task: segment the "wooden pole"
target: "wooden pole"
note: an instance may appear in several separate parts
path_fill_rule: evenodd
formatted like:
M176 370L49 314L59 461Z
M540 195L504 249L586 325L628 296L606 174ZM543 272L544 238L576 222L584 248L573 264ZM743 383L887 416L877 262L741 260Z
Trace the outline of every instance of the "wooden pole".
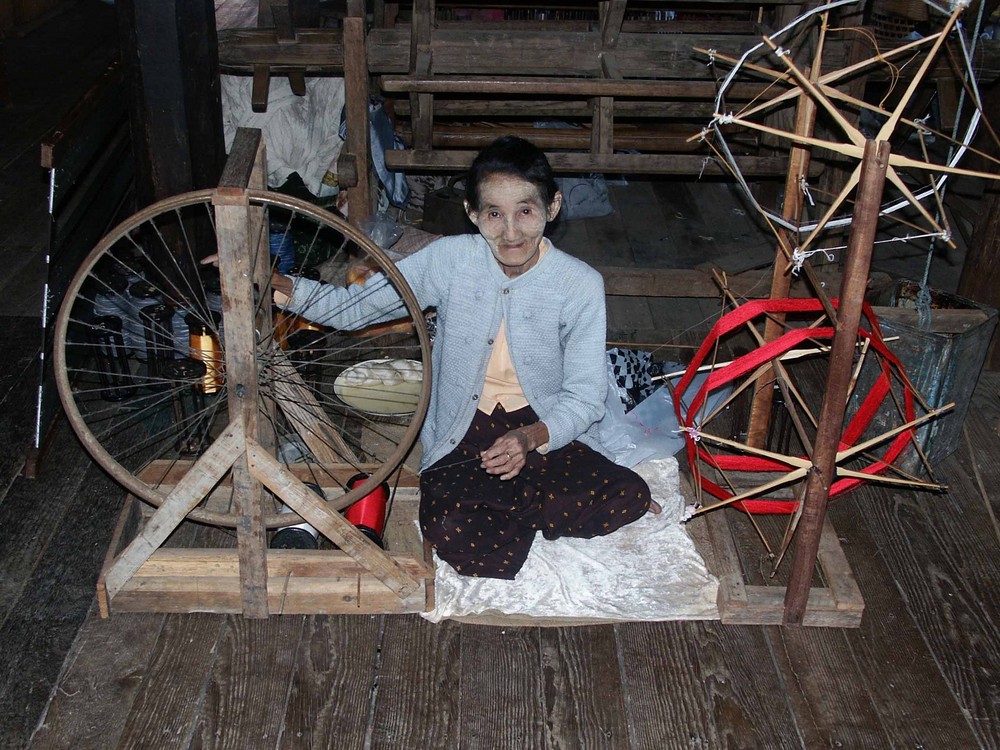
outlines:
M795 222L800 220L804 196L800 183L801 178L808 176L810 161L810 150L806 147L792 144L784 193L783 218ZM751 406L747 438L747 443L754 447L764 447L769 429L774 390L768 382L775 377L773 370L769 370L757 382ZM787 272L788 258L783 248L791 247L797 242L792 232L782 227L779 232L771 283L770 299L788 297L790 289L791 274ZM811 97L801 96L796 111L795 133L807 136L812 136L816 117L816 104ZM784 315L766 319L764 339L767 343L777 338L781 334Z
M996 182L988 185L983 197L982 206L964 262L958 285L958 293L978 302L1000 308L1000 187ZM987 123L1000 123L1000 86L994 85L983 96L985 119ZM993 129L981 127L976 145L983 151L994 157L1000 155L1000 146L993 138ZM985 369L1000 370L1000 337L994 334L992 346L987 355ZM987 159L977 159L973 153L971 168L990 169Z
M230 156L213 198L215 209L217 240L226 342L225 363L229 411L232 421L242 424L245 437L257 441L260 433L256 330L258 326L254 279L260 271L258 265L260 246L251 231L252 218L245 190L258 162L261 134L259 130L239 129ZM237 541L243 614L250 619L268 617L266 549L267 545L263 516L263 487L250 471L244 454L234 462L232 468L233 503L242 518L237 530ZM256 258L250 247L257 248Z
M370 179L369 102L368 69L366 60L365 17L348 16L343 19L343 28L345 50L344 67L345 105L347 116L347 150L354 162L356 184L348 186L348 210L351 223L358 226L373 213L372 186Z
M829 490L835 475L836 456L842 432L855 348L869 269L890 152L889 142L868 141L865 145L859 187L841 287L836 328L832 344L825 392L819 420L811 470L808 477L791 574L786 590L784 620L785 625L801 625L804 617L829 496Z

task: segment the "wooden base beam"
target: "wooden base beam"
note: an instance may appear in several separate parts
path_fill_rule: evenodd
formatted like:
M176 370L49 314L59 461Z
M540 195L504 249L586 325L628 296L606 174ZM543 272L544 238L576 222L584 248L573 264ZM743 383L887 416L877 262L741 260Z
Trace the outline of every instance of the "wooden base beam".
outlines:
M310 550L267 550L267 605L269 614L383 614L425 612L434 608L434 569L430 549L427 545L407 545L412 548L423 548L423 555L389 552L393 561L420 585L402 598L344 552L336 549ZM242 614L239 555L237 549L183 548L158 548L138 569L119 591L111 595L107 589L106 576L118 555L142 528L142 502L129 495L119 518L98 583L98 604L102 619L121 612L153 612L176 613L206 612Z
M705 514L720 583L717 603L723 624L746 625L783 625L785 608L784 601L786 590L783 586L750 585L746 583L728 520L735 511L727 508ZM802 625L818 627L859 627L864 609L864 600L831 522L827 519L823 525L817 559L828 586L811 588Z

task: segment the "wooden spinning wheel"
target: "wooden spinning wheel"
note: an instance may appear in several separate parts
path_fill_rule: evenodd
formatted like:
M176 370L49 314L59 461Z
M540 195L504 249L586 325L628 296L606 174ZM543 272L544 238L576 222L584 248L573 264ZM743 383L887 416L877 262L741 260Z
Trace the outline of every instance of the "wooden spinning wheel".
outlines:
M430 389L430 346L422 311L400 272L382 251L352 225L305 202L265 191L264 149L258 131L240 130L218 189L180 195L152 205L123 222L94 248L72 280L55 327L55 370L60 396L71 424L88 451L131 494L158 508L136 537L106 569L101 583L113 599L184 519L236 529L242 611L250 617L268 614L268 569L277 550L267 551L267 529L308 521L347 556L402 597L416 590L420 582L336 513L369 493L396 472L403 472L428 406ZM382 274L362 281L366 286L391 285L400 301L390 309L373 311L352 331L320 326L271 307L271 270L292 261L307 266L321 263L332 284L357 279L356 269ZM365 362L404 362L407 376L354 387L351 399L344 387L345 373ZM218 270L199 261L211 253L218 256ZM360 484L348 481L360 473L369 477Z

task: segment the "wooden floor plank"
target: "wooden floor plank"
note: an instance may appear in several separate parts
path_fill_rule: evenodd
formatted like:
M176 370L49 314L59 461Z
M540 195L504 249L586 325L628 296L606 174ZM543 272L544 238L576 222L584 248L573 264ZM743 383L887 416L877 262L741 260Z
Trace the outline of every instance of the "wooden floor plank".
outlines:
M386 616L381 648L381 662L377 673L378 693L374 711L371 744L372 749L419 748L450 748L463 746L459 712L459 699L465 674L461 661L461 626L451 620L433 625L417 615Z
M73 512L88 513L87 506L76 497L90 480L96 482L99 493L93 496L97 501L115 485L106 479L80 447L67 423L61 423L53 438L52 447L53 455L60 457L58 468L44 470L39 478L32 480L18 477L7 492L0 510L4 532L0 537L0 625L21 597L33 573L53 548L53 542L67 514ZM121 503L124 493L117 493L117 502ZM102 502L97 506L103 509L108 503ZM113 522L106 535L109 539Z
M0 652L0 736L0 747L20 747L30 736L58 678L64 660L93 601L96 580L117 514L122 494L97 467L91 466L61 488L68 496L53 499L51 519L47 517L47 498L23 490L23 478L5 500L33 498L36 504L19 520L34 516L36 525L23 526L4 512L8 523L2 536L11 559L3 563L16 579L5 593L7 607L0 631L4 647ZM16 549L19 544L31 550L23 555ZM67 462L66 474L73 474Z
M607 301L607 327L609 331L619 331L633 329L648 329L655 328L655 322L650 314L649 305L645 298L636 297L608 296Z
M332 747L359 748L364 746L375 674L380 624L385 618L373 616L311 616L306 618L298 650L280 745L285 750L296 750L307 747Z
M267 748L276 747L281 736L293 671L306 616L285 616L257 619L231 616L226 618L225 631L220 641L207 689L190 747L202 750L213 748L231 748L235 750L252 747Z
M843 631L855 656L858 677L863 682L883 725L895 744L902 747L976 747L978 742L939 669L934 654L928 647L915 623L906 610L906 605L877 551L881 544L870 535L862 517L867 504L874 500L866 488L832 504L829 512L851 567L865 598L865 611L859 628Z
M152 652L149 667L138 693L133 702L117 747L122 748L186 748L190 746L210 681L210 675L219 652L220 642L226 629L227 616L212 614L167 615L163 628Z
M541 665L545 695L545 748L629 748L629 742L624 693L622 688L614 628L609 625L583 627L541 628Z
M871 488L878 500L866 505L865 520L906 607L932 652L959 705L984 747L1000 748L1000 589L1000 548L992 522L973 482L965 473L954 455L939 467L952 488L946 496Z
M545 745L545 720L544 696L540 670L540 636L538 628L464 625L461 632L462 651L460 700L461 706L462 747L471 750L491 750L496 748L534 750Z
M891 743L861 676L852 650L843 633L833 628L788 628L769 626L763 630L807 747L889 747ZM768 577L771 563L755 532L744 516L732 512L729 519L747 581L750 585L785 585L789 565L787 560L774 579ZM787 518L757 517L757 523L776 549Z
M714 621L694 622L632 623L615 626L621 654L633 747L639 750L662 750L729 747L764 748L803 748L790 709L784 698L784 685L775 671L761 628L750 626L726 626Z
M998 545L1000 542L1000 461L997 457L997 447L1000 443L1000 371L982 373L970 406L970 414L965 421L963 438L955 455L966 475L973 480L996 533Z
M94 608L81 630L73 649L67 657L67 666L45 714L30 743L31 750L105 750L116 745L148 665L153 646L158 638L165 616L161 614L124 614L102 621Z
M5 354L5 365L0 374L0 499L5 494L24 467L26 452L33 443L37 384L40 369L39 356L41 350L42 334L41 323L38 317L16 316L0 320L0 350Z
M165 614L115 614L103 620L93 605L66 661L66 665L40 724L32 738L30 747L59 749L64 748L103 750L115 746L124 729L133 701L140 690L165 621ZM169 546L188 547L211 541L222 546L231 546L233 540L219 529L185 522L178 528L168 541Z
M587 255L577 255L592 265L610 265L635 266L635 259L632 249L628 243L621 213L616 210L614 213L601 217L595 217L582 220L587 232ZM625 191L625 186L613 186L610 192L611 201L616 206L623 199L618 191Z

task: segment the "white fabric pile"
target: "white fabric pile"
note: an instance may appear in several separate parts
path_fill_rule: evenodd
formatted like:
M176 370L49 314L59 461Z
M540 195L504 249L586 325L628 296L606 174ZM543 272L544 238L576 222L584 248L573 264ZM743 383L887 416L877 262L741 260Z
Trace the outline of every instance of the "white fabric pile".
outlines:
M267 151L268 183L271 188L281 186L293 172L298 173L309 192L318 197L326 197L336 193L336 161L344 144L338 132L344 101L343 78L311 77L307 80L307 93L304 97L293 94L285 76L271 76L267 112L253 113L251 106L252 76L221 75L224 134L228 153L238 127L258 128L262 130Z
M474 616L520 616L582 620L645 621L685 619L718 619L716 600L718 585L681 523L688 513L680 490L676 458L648 460L634 468L649 483L653 496L664 508L660 515L650 514L608 536L585 540L566 538L546 542L539 534L524 565L514 581L459 576L450 565L436 559L435 608L423 616L434 622L453 617Z

